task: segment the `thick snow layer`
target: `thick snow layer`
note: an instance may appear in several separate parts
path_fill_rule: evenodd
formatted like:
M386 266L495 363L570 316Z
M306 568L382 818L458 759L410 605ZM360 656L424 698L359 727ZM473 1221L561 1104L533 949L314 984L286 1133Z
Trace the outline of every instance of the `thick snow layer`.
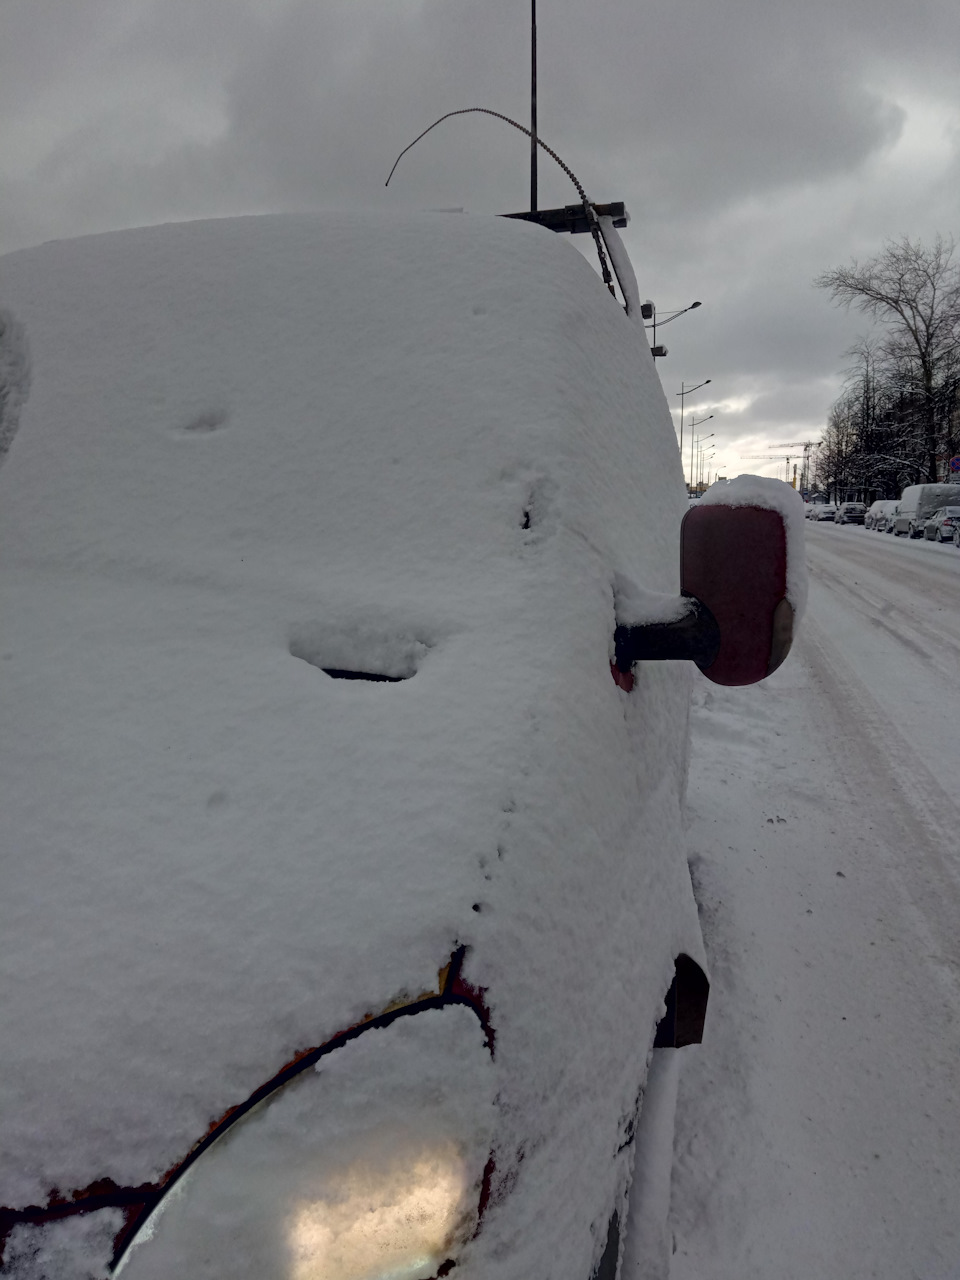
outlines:
M611 217L601 217L599 221L602 237L617 279L622 291L627 315L636 323L643 327L643 322L640 311L640 301L638 285L632 263Z
M490 218L424 218L274 217L167 226L47 245L0 260L0 299L31 342L34 384L0 480L4 839L0 932L3 996L0 1083L0 1203L17 1207L109 1177L126 1186L157 1178L186 1154L216 1118L246 1098L293 1056L391 1003L433 989L456 944L468 945L465 978L484 989L497 1039L497 1175L475 1265L505 1276L589 1276L632 1154L626 1137L675 954L700 950L679 821L689 672L677 664L646 665L629 696L609 676L617 574L652 592L676 593L683 484L670 417L644 337L570 244L539 228ZM379 681L332 678L327 670L393 677Z
M793 608L795 621L799 622L805 610L808 591L808 584L805 549L804 503L799 494L789 485L774 478L749 475L741 475L731 479L718 481L706 490L699 501L703 505L754 506L775 510L783 517L787 542L787 598Z
M618 623L628 626L641 626L653 623L666 623L678 621L692 608L690 598L674 593L654 592L641 587L625 575L618 574L614 581L616 614Z
M119 1209L111 1208L39 1226L24 1224L16 1225L11 1232L5 1252L3 1275L13 1280L107 1280L115 1236L123 1224L123 1217Z

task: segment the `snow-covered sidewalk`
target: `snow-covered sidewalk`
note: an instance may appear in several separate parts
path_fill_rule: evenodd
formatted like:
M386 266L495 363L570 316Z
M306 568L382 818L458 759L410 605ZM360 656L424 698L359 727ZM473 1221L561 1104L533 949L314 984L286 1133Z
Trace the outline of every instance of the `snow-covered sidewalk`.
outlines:
M960 1275L960 993L957 938L960 850L953 811L931 815L907 765L893 758L868 687L858 683L860 649L844 647L835 622L846 606L823 585L813 539L811 607L798 650L769 682L750 689L697 688L689 801L689 844L712 970L712 1000L704 1045L684 1050L672 1201L675 1250L670 1280L952 1280ZM906 705L926 693L903 679L896 696ZM892 671L900 641L886 635ZM870 627L870 644L886 633Z

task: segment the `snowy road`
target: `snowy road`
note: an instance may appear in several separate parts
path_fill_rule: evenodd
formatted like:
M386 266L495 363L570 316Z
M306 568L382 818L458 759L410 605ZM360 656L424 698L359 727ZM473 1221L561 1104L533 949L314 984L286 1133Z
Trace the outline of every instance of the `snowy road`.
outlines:
M830 524L807 526L812 595L801 639L787 665L764 685L737 691L698 685L690 791L690 849L713 971L713 1000L705 1045L685 1051L672 1206L676 1248L670 1280L958 1280L960 1271L960 551Z

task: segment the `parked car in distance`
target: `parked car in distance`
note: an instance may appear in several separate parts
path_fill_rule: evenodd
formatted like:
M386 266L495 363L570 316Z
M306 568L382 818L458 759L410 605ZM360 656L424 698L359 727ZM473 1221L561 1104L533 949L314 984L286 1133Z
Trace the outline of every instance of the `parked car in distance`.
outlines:
M864 524L866 509L865 504L857 502L847 502L840 505L834 517L834 522L842 525L847 523Z
M898 511L894 524L894 531L897 536L904 534L911 538L919 538L924 536L924 529L928 518L940 507L950 505L957 505L960 500L960 484L919 484L906 487L901 497Z
M866 512L864 519L864 527L880 532L886 529L890 517L894 512L898 504L896 500L884 499L873 502Z
M833 521L838 509L835 504L826 503L824 504L818 504L811 518L817 521Z
M955 529L960 527L960 505L939 507L925 523L923 532L926 540L933 540L939 542L949 541Z

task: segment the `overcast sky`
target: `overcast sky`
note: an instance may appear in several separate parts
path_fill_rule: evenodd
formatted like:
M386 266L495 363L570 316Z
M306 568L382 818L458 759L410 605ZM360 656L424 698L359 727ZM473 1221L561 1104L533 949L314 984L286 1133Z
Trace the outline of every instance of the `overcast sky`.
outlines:
M596 201L624 199L633 219L625 235L642 290L664 312L699 298L703 306L657 335L670 349L658 366L671 406L682 383L712 382L686 401L698 419L711 413L721 473L776 468L739 457L818 436L840 383L845 351L867 322L835 310L810 281L822 269L874 252L887 237L960 232L960 7L955 0L678 0L668 4L619 0L539 0L539 128ZM363 208L406 210L454 206L491 214L529 206L529 149L521 134L485 116L465 116L441 125L405 157L388 190L383 183L398 152L444 111L483 105L529 123L529 0L0 0L0 253L59 237L163 221L255 212ZM540 205L572 203L575 189L547 157L540 157Z

